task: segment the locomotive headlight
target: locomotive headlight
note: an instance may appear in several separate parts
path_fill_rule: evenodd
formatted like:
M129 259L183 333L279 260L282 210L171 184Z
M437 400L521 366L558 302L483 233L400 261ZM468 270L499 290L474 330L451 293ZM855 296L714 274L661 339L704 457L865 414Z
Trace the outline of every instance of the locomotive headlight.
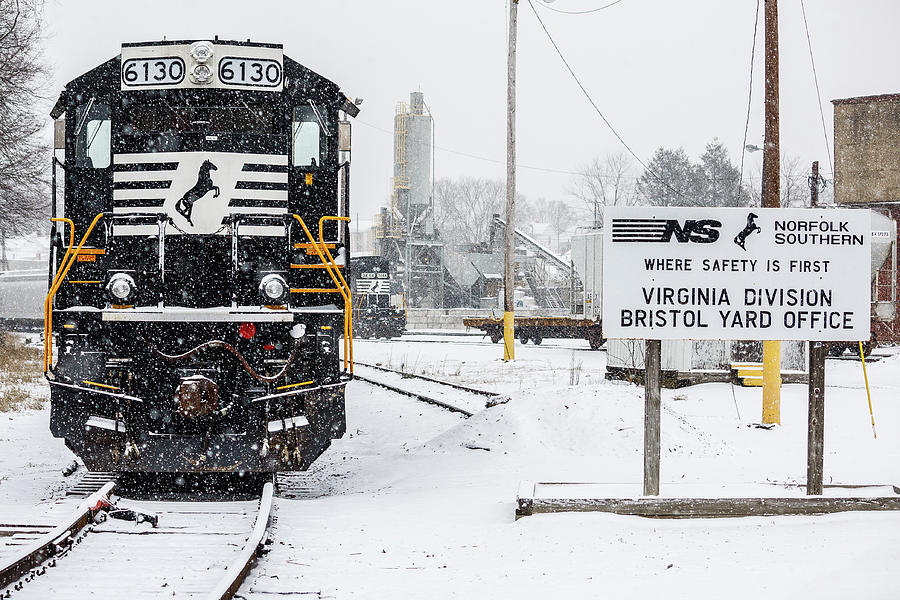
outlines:
M290 336L295 339L299 339L303 337L306 332L306 328L305 324L301 323L296 323L290 330Z
M194 66L192 72L192 77L196 83L206 83L210 81L212 74L212 72L209 66L201 63Z
M213 56L213 50L210 44L206 42L196 42L191 49L191 55L196 62L201 63L207 62Z
M288 290L287 283L281 275L271 273L262 278L259 288L260 293L266 301L277 302L283 300Z
M106 289L113 301L125 302L133 297L137 289L137 287L132 277L125 273L116 273L110 279Z

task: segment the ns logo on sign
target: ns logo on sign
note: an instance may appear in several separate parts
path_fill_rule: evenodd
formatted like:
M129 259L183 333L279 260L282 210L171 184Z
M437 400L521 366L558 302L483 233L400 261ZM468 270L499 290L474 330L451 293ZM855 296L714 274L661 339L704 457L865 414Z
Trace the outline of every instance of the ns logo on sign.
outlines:
M723 227L720 221L712 219L690 220L681 221L674 219L612 219L612 242L669 242L675 240L680 243L713 243L719 239L719 228Z

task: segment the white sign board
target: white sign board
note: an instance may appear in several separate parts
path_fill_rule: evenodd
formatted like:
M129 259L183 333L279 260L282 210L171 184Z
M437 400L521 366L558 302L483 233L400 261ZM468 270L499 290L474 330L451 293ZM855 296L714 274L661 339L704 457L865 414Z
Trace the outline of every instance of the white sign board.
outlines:
M859 341L870 338L870 267L871 219L869 210L841 209L682 208L678 207L607 207L604 213L603 286L603 331L607 338Z

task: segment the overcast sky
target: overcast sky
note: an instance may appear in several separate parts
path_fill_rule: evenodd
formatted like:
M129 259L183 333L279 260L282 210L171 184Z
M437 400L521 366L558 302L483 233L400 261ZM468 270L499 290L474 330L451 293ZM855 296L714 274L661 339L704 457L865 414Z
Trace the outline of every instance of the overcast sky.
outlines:
M390 0L196 1L47 0L47 59L54 65L54 92L71 79L119 53L121 42L220 37L282 43L287 55L339 84L348 96L365 99L354 127L352 185L354 212L365 220L388 200L392 165L392 129L395 104L421 89L436 119L437 177L468 175L505 178L506 51L508 7L504 0ZM553 12L533 1L550 32L602 112L639 157L646 162L657 147L682 147L696 160L713 137L725 143L735 164L739 163L748 96L749 68L757 0L624 0L602 11L575 16ZM577 171L589 158L619 151L622 147L588 103L550 45L527 1L519 6L518 117L519 191L529 198L568 199L573 175L536 170ZM900 92L900 3L895 0L805 0L829 140L832 134L832 98ZM779 4L781 64L781 152L821 162L823 172L830 172L799 0L782 0ZM763 83L762 9L761 5L748 143L762 145ZM553 9L576 11L602 6L611 0L555 0ZM758 171L761 156L748 153L746 173Z

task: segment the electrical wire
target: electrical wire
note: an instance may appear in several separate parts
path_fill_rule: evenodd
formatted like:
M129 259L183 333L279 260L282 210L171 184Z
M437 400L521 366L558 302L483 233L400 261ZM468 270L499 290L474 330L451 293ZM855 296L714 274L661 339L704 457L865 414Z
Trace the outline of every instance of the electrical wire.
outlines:
M448 153L486 162L505 165L506 161L478 155L433 144L433 148ZM518 164L517 167L520 168L544 172L577 176L582 173L561 169L556 169ZM361 120L356 118L356 122L371 128L393 136L393 132L389 130Z
M818 100L819 108L829 165L833 167L830 148L822 103L822 101L812 49L811 42L804 1L802 0L800 2L807 39L811 64L816 90Z
M609 129L623 146L640 165L644 168L645 172L650 174L671 191L683 199L687 199L682 192L673 187L664 179L654 171L635 153L618 132L607 119L590 95L562 53L540 16L534 6L533 0L527 0L530 6L543 30L562 61L572 77L588 101Z
M623 1L624 0L616 0L607 4L597 8L578 11L569 11L558 9L543 3L540 4L541 7L558 13L572 15L577 15L593 13L609 8Z
M760 0L757 0L755 17L754 21L753 40L751 52L749 75L748 96L747 111L743 139L740 152L741 159L739 180L737 192L739 198L743 179L744 164L752 101L753 77L753 70L755 58L755 53L758 29Z

